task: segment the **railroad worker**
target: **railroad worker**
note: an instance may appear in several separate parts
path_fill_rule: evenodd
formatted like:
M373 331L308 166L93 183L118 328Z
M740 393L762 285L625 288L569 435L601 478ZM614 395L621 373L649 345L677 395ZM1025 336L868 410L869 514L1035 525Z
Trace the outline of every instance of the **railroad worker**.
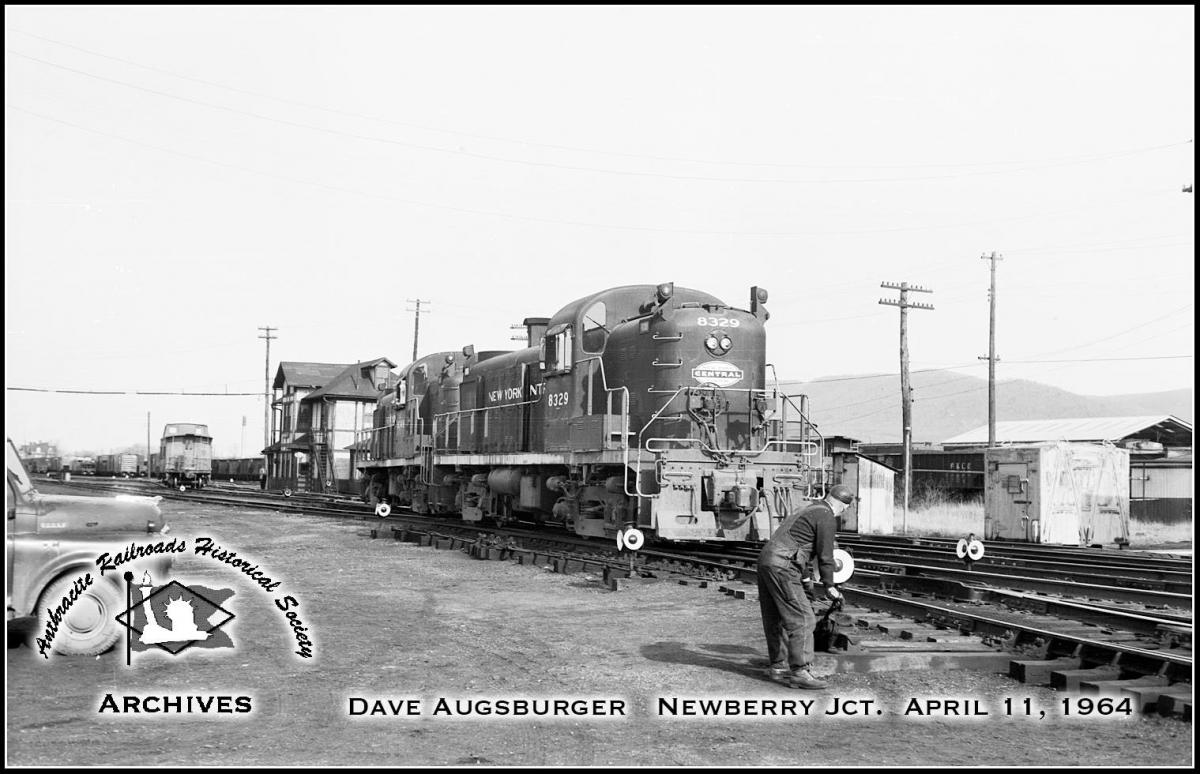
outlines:
M793 688L824 689L827 683L814 677L810 671L814 658L814 631L816 617L802 581L815 571L824 586L826 597L836 605L843 597L832 581L835 567L834 554L837 518L854 500L853 492L847 486L837 485L830 489L825 497L786 517L761 550L757 566L759 598L770 663L768 675L772 680Z
M260 485L261 490L265 491L267 483L267 475L264 469L260 469L259 477Z

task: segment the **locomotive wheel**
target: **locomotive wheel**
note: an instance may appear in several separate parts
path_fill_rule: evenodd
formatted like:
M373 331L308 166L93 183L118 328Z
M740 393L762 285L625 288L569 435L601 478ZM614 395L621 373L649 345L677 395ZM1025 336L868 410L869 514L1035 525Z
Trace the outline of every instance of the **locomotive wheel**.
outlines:
M120 636L120 626L115 618L124 608L118 589L106 580L100 580L87 588L74 602L60 624L54 637L52 648L56 653L69 656L96 655L106 651L116 643ZM75 584L75 578L65 575L49 585L43 593L38 604L39 613L37 635L44 636L49 619L47 608L56 608L63 598L69 596Z

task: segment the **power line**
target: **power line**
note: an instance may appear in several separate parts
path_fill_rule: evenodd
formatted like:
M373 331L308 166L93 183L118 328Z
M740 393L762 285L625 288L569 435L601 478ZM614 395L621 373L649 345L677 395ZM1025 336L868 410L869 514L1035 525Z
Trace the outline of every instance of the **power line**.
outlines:
M1182 355L1146 356L1105 358L1066 359L1044 360L1005 360L1004 363L1013 364L1056 363L1089 362L1145 361L1151 360L1187 359L1195 357L1191 354L1181 354Z
M262 397L262 393L198 392L176 391L155 391L121 390L106 391L102 390L89 390L49 388L15 387L5 386L5 390L51 393L78 394L107 395L151 395L166 396L170 395L195 396L242 397L249 396Z
M1175 315L1193 306L1195 302L1190 302L1161 316L1118 332L1114 334L1082 344L1072 346L1056 350L1037 353L1040 355L1050 355L1084 348L1116 338L1154 323Z
M952 224L843 231L817 231L763 232L684 229L589 222L536 217L420 201L276 174L155 145L138 140L84 126L6 103L6 107L46 121L63 125L85 132L195 161L276 180L374 199L454 212L495 217L527 222L627 231L692 235L782 238L795 238L817 236L847 236L949 229L1066 214L1089 209L1085 207L1051 212L1042 212L996 219ZM1154 191L1111 201L1104 204L1122 204L1139 199L1165 195L1163 191Z
M293 100L177 73L166 69L103 53L65 42L9 27L8 31L86 53L90 55L115 61L181 79L238 93L338 115L465 137L537 147L619 157L720 166L783 167L818 169L901 169L937 167L957 168L962 167L1049 163L1063 161L1095 159L1108 154L1095 154L1036 159L976 162L938 162L902 165L812 164L795 162L756 162L721 160L710 160L623 152L540 142L473 133L400 121ZM1147 148L1108 152L1118 154L1136 153L1161 147Z
M1102 157L1080 161L1059 162L1023 168L975 171L955 174L885 178L836 178L816 179L780 178L741 178L670 174L628 170L621 170L518 159L457 149L452 149L328 128L275 117L170 93L111 78L6 49L6 53L85 77L170 99L254 118L259 120L326 134L414 149L504 163L570 171L637 177L644 177L701 182L792 184L835 184L913 182L1026 172L1098 161L1186 145L1192 141L1174 143L1132 151L1108 154Z

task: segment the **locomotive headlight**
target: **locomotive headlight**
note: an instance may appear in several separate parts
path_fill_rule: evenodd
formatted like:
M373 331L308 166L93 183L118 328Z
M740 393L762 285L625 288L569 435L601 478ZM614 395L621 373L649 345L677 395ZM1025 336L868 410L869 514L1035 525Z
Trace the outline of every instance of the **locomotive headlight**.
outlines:
M732 341L728 336L720 335L715 332L708 335L705 341L705 347L713 356L723 356L732 346Z

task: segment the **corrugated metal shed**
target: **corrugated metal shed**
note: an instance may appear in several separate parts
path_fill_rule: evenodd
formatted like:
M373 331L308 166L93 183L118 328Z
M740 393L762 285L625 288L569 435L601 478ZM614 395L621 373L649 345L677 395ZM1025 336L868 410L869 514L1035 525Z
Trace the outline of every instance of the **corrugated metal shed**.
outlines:
M1103 417L996 422L996 443L1004 444L1056 441L1093 442L1106 441L1115 442L1128 438L1154 440L1173 447L1192 446L1192 425L1174 416L1161 415L1157 416ZM988 427L986 424L942 442L944 447L986 445L988 441Z

